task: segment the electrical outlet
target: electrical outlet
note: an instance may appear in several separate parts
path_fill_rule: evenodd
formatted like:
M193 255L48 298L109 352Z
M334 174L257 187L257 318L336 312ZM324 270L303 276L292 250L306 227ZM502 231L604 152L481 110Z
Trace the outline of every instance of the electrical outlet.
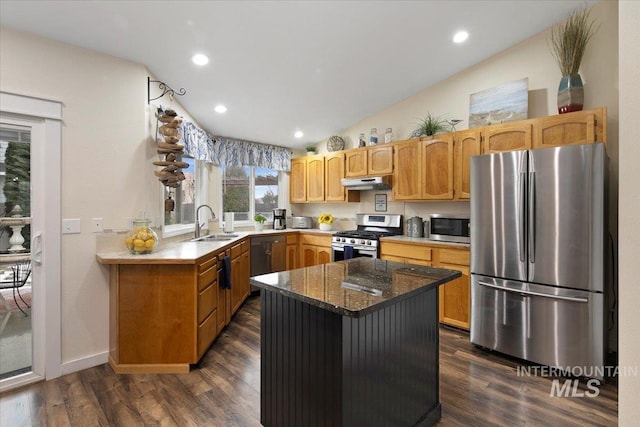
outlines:
M62 224L62 234L77 234L81 232L81 223L79 218L74 218L76 219L63 219Z
M92 218L91 226L92 232L96 233L100 233L103 232L103 218Z

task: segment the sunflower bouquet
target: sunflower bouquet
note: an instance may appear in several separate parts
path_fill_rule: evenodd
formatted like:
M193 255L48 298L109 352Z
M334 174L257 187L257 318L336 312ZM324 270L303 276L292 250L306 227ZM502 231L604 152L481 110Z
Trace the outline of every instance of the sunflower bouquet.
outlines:
M332 224L334 221L334 217L329 213L322 213L324 214L320 214L318 218L318 223L323 224Z

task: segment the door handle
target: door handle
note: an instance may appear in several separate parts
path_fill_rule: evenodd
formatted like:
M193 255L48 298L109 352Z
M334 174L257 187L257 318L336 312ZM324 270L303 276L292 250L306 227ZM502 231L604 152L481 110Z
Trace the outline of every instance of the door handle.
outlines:
M569 301L574 302L587 303L590 301L586 298L576 297L570 297L554 295L536 292L530 291L507 288L489 283L480 281L478 282L480 285L503 291L515 293L525 296L536 296Z
M36 233L33 238L31 247L32 249L32 260L35 264L40 265L42 264L42 233Z
M519 177L519 189L520 193L518 196L519 226L518 236L519 238L519 256L520 262L525 262L525 248L526 242L525 238L526 234L526 219L525 208L526 186L526 172L520 172Z
M536 220L535 215L535 172L530 172L529 175L529 231L528 235L529 249L529 259L531 263L535 263L535 224Z

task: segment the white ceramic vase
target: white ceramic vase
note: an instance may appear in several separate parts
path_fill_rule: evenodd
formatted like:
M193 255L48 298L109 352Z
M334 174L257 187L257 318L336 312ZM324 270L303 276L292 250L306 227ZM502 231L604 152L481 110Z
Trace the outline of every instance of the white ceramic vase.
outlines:
M328 231L332 230L332 224L323 223L319 223L319 229L323 231Z
M255 230L258 231L262 231L264 228L264 223L256 222L255 223Z

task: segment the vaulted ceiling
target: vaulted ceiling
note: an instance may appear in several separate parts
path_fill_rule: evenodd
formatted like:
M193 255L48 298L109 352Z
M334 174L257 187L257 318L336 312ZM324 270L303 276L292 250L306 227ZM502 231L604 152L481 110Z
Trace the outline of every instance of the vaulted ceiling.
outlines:
M1 0L0 5L0 24L5 26L145 64L156 77L176 89L184 87L188 93L178 100L206 130L213 134L297 148L323 140L345 128L544 30L586 4L583 0L530 1L526 0L472 1L135 1L27 1ZM459 30L466 30L470 37L463 44L453 44L452 37ZM208 55L209 63L204 66L193 65L192 56L197 53ZM213 111L219 103L229 108L223 115ZM293 136L297 129L305 134L300 139Z

